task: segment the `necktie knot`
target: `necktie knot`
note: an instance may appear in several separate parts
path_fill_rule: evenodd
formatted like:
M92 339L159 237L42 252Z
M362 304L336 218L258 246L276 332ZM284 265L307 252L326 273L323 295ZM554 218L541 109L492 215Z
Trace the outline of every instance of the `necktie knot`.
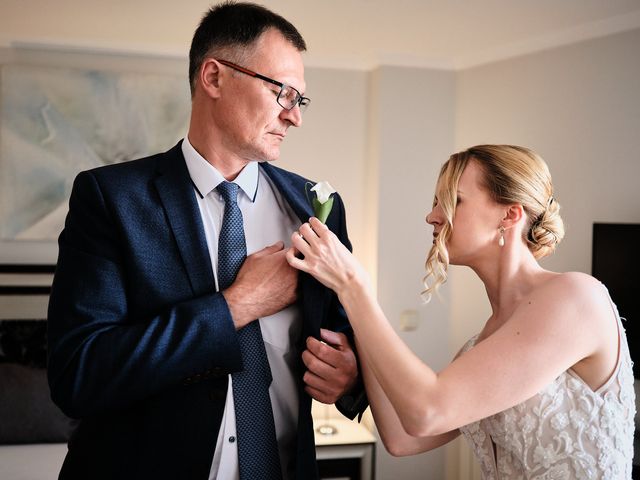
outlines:
M237 203L237 198L239 186L235 183L224 181L218 185L216 189L222 196L226 204L233 204Z

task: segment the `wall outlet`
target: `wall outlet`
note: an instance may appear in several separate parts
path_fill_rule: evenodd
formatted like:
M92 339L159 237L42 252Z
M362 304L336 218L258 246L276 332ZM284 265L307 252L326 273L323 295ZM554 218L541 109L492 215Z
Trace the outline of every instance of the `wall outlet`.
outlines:
M400 315L400 331L413 331L418 328L419 320L419 316L416 310L411 309L409 310L404 310Z

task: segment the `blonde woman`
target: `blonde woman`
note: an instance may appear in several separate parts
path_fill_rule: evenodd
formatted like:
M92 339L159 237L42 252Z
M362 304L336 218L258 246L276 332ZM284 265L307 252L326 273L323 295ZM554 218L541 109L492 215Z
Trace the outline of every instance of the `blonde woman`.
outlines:
M418 359L396 334L375 299L362 266L324 225L314 218L293 235L293 247L288 253L289 264L311 274L338 294L353 327L372 411L386 449L395 455L410 455L440 447L463 433L474 450L486 479L567 479L582 478L631 479L635 403L630 356L620 318L604 286L589 275L578 273L557 273L542 269L537 260L551 253L565 234L547 165L538 155L526 148L504 145L480 145L454 155L442 166L432 210L426 220L434 228L434 242L427 260L427 295L446 280L447 265L467 265L484 283L492 311L481 332L467 342L453 361L438 373ZM307 343L312 354L330 348L313 339ZM324 332L325 343L336 343L331 332Z

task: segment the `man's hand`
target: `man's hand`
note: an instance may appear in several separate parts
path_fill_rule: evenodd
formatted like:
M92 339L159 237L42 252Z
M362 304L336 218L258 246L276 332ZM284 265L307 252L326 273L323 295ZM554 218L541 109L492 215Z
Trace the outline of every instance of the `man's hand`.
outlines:
M312 337L308 337L306 342L307 348L302 354L302 358L307 370L303 378L306 385L305 390L311 397L320 402L328 404L334 403L341 397L350 391L356 383L358 372L355 353L344 334L331 331L325 329L321 329L322 342Z
M247 257L240 269L233 283L229 288L222 292L229 307L236 329L240 329L252 321L275 313L295 302L297 295L298 272L287 263L283 242L278 242Z

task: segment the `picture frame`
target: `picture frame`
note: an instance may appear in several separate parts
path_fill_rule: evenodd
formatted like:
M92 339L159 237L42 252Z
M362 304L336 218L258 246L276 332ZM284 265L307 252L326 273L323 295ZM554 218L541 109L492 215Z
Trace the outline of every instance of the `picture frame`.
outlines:
M0 264L0 295L49 295L55 270L55 265L39 264Z
M11 264L1 263L0 268L0 320L45 319L47 315L47 309L55 268L54 264Z
M80 171L143 157L169 149L187 133L190 110L190 94L188 80L188 62L186 56L163 56L129 52L27 43L16 43L0 49L0 265L54 265L57 259L57 237L62 229L74 178Z

